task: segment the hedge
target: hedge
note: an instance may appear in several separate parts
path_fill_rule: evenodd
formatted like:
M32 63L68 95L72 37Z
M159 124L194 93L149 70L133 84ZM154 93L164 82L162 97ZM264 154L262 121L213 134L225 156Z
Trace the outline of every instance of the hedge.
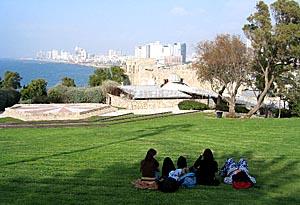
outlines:
M178 105L178 106L180 110L206 110L210 108L205 104L200 102L199 102L191 100L184 100L186 101L181 101Z
M54 103L100 103L105 101L105 97L100 86L96 87L87 88L81 87L68 87L60 85L57 86L52 88L48 90L48 96L49 102Z

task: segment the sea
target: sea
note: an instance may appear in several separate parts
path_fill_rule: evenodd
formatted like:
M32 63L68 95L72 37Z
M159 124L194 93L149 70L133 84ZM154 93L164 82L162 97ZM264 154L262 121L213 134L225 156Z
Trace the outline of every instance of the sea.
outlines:
M47 87L49 88L54 86L60 83L63 77L69 77L75 80L76 86L81 87L88 85L89 76L94 73L95 68L93 67L86 66L74 64L61 63L32 60L8 59L0 59L0 76L3 81L5 71L11 71L18 72L22 78L21 82L21 86L26 85L35 79L41 78L47 81Z

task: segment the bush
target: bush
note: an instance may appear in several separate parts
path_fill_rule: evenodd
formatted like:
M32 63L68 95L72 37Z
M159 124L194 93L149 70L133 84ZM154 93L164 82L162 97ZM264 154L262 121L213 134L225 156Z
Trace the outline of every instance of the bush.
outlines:
M101 87L97 86L99 87L94 87L85 89L85 93L84 91L85 97L85 102L90 103L100 103L105 101L105 94L104 96L101 88Z
M227 104L222 102L222 103L216 105L216 110L227 112L229 111L229 108Z
M65 103L83 103L87 102L85 100L85 89L83 88L70 87L65 94L66 99Z
M280 118L288 118L292 117L292 112L290 110L286 109L281 109ZM278 118L279 114L279 109L276 109L272 110L272 112L274 116L274 117Z
M103 95L106 96L107 93L112 93L113 90L119 86L120 86L120 84L114 81L110 80L107 80L103 82L101 87Z
M300 117L300 97L297 98L299 99L294 99L293 101L289 101L289 107L291 111L291 113L293 116Z
M49 101L49 102L54 103L65 103L67 101L66 98L66 92L68 91L68 87L61 85L57 85L59 86L56 86L48 90L48 95L47 93Z
M22 100L27 100L35 98L38 98L42 96L47 96L47 82L43 79L36 79L34 80L33 80L26 86L21 89L21 92Z
M50 102L47 96L34 96L31 101L31 103L36 104L46 104L50 103Z
M105 101L105 96L103 95L102 88L98 86L98 87L87 88L81 87L80 88L76 87L68 87L60 85L57 86L52 88L48 90L48 96L49 102L54 103L100 103Z
M240 105L237 105L235 108L236 113L248 113L249 111L250 110L245 107Z
M179 109L182 110L206 110L210 108L205 104L195 101L191 100L187 100L180 102L178 105Z
M11 89L0 89L0 110L3 111L4 111L6 107L10 107L19 102L21 96L19 92L15 90Z

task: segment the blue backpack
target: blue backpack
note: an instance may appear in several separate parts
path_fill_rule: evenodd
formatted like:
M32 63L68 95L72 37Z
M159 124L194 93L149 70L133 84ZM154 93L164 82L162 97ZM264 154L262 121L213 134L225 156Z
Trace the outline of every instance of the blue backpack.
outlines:
M178 180L181 185L182 186L188 188L192 188L196 186L197 182L195 173L191 172L189 173L188 173L180 177L179 180Z

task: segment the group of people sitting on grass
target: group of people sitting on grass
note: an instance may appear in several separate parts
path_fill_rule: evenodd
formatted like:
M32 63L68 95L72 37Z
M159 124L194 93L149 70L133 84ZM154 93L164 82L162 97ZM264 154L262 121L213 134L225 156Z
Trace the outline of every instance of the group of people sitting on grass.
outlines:
M237 163L231 158L227 159L224 165L219 171L217 162L214 159L212 151L209 149L205 149L192 166L188 167L186 158L182 156L179 157L177 161L177 169L170 157L166 157L163 162L161 175L160 176L159 163L155 158L157 153L157 150L150 148L147 153L145 159L141 161L140 170L142 177L134 182L135 188L148 189L157 189L166 192L174 192L179 189L180 186L190 188L198 185L218 186L220 182L215 175L218 171L225 184L231 184L236 189L243 189L252 187L256 182L255 178L249 175L247 160L242 159Z

